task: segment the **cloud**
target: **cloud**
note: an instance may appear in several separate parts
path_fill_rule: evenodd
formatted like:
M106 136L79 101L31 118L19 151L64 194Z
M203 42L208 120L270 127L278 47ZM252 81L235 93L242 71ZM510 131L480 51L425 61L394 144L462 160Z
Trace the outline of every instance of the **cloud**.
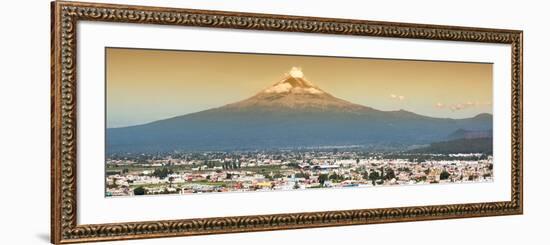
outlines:
M487 106L489 106L493 104L490 102L477 102L467 101L469 102L462 103L450 104L446 104L439 102L437 102L434 106L439 109L448 109L454 112L476 107Z
M397 100L402 101L406 99L406 97L402 95L390 94L390 98L394 100Z
M467 108L464 104L454 104L456 105L451 105L450 109L452 110L450 111L459 111L464 109Z

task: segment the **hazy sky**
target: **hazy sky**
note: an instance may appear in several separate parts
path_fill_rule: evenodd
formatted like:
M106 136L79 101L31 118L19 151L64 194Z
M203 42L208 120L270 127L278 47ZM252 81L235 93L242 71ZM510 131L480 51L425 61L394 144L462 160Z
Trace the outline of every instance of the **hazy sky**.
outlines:
M306 79L332 95L351 102L368 106L381 110L397 110L402 109L428 116L458 118L471 117L483 112L492 113L492 64L427 61L301 56L180 51L106 48L107 128L141 124L220 106L248 98L277 82L294 66L301 67Z

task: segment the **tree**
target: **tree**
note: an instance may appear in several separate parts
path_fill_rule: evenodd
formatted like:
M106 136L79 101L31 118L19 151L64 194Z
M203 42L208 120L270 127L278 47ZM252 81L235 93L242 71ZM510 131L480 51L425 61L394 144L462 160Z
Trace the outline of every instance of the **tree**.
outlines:
M450 175L450 173L449 173L445 170L441 172L440 176L440 180L445 180L449 179Z
M144 195L148 192L147 191L144 187L140 186L138 187L133 190L135 196L136 195Z
M364 180L368 180L369 179L369 175L368 171L366 171L362 173L362 176Z
M394 170L391 168L387 169L387 172L385 178L386 180L390 180L396 178L396 176Z
M278 179L283 177L283 175L277 172L277 174L276 172L273 176L274 179Z
M401 167L397 169L399 170L398 171L410 173L411 172L410 168L406 167Z
M376 185L376 180L377 180L381 177L379 173L378 172L373 170L374 171L371 171L369 175L369 179L371 180L373 185Z
M169 177L168 179L169 183L169 187L173 187L172 186L174 180L174 177Z
M339 182L342 178L343 177L335 173L334 173L330 175L329 178L330 180L334 180L335 182Z
M173 174L173 171L171 169L167 168L163 168L159 169L155 169L153 173L152 172L152 176L155 176L161 179L163 179L167 177L168 175Z
M309 179L309 175L307 173L299 172L297 173L295 173L295 178L302 178Z
M325 181L329 180L328 179L328 175L326 174L320 174L318 178L318 180L322 187L323 186L324 186Z

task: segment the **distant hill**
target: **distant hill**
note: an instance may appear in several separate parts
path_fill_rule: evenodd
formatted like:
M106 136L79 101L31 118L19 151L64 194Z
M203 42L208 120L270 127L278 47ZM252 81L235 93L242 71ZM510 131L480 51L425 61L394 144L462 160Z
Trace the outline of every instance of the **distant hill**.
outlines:
M292 70L283 80L245 100L212 109L136 126L107 129L107 153L134 152L164 152L178 150L238 150L347 145L377 145L393 143L408 144L427 144L432 142L445 140L450 134L460 129L479 131L492 130L492 114L483 114L470 118L463 119L433 118L402 110L396 111L382 111L356 104L334 97L304 78L301 72Z
M451 134L448 137L449 140L460 139L467 139L484 138L488 138L492 137L492 130L470 130L460 129L455 131Z
M466 139L458 139L447 141L431 143L430 146L413 150L410 152L417 153L423 153L446 154L469 153L476 153L493 154L493 138L474 138Z

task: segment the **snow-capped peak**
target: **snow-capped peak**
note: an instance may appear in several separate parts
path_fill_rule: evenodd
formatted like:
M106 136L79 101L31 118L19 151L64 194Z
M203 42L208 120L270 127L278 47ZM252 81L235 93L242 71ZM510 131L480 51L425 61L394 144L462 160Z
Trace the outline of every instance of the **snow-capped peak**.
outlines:
M300 67L292 67L289 73L289 75L295 78L303 78L304 76L304 75Z
M304 73L302 72L301 68L297 67L292 67L288 73L286 73L284 78L279 82L268 88L263 91L265 93L282 93L305 94L323 94L324 92L309 81L305 79Z

